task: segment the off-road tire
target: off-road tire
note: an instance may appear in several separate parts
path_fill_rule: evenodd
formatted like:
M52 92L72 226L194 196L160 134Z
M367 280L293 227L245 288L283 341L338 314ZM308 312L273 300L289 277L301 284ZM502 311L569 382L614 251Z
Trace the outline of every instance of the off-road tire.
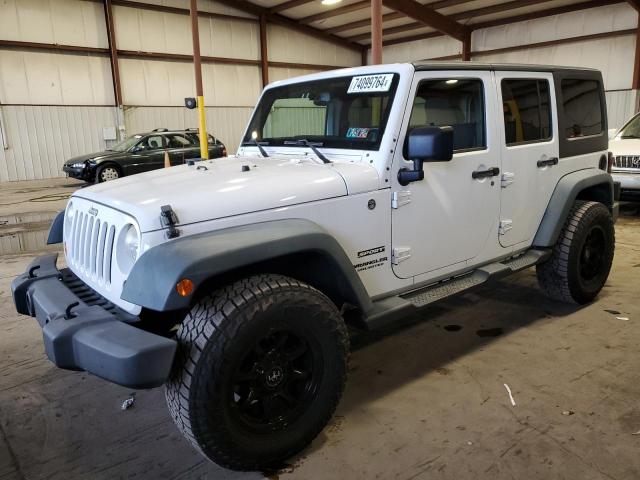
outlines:
M610 271L614 255L615 241L615 233L612 216L608 209L601 203L589 201L576 201L559 236L551 257L548 261L537 266L537 276L540 286L547 295L553 299L569 303L584 304L593 300L604 286ZM594 231L598 231L597 236L602 238L603 247L601 252L602 258L593 278L585 279L581 272L580 262L583 261L586 241Z
M343 392L346 379L349 344L347 329L341 316L334 303L319 291L306 284L285 276L269 274L250 276L220 289L200 299L186 316L177 333L178 349L170 377L166 387L166 398L171 416L185 437L204 455L219 465L236 470L258 470L281 467L283 461L302 450L321 432L332 416ZM313 354L321 355L321 378L311 400L302 409L303 413L289 424L277 431L269 431L256 434L238 420L237 408L229 398L236 398L234 382L238 364L263 334L287 328L309 335L309 344L314 343Z
M106 181L114 180L122 177L122 174L120 170L116 165L112 164L104 164L106 165L101 165L96 169L95 183L102 183ZM108 172L115 172L116 176L109 175L110 178L104 178Z

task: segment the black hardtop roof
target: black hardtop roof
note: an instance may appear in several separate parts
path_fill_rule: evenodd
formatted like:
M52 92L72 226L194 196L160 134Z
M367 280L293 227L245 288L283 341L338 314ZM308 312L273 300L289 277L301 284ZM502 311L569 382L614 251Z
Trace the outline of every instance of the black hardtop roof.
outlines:
M413 62L414 67L417 71L440 70L480 70L503 71L520 71L543 72L584 72L599 73L597 69L578 67L570 67L546 65L524 64L493 63L469 61L447 61L425 60Z

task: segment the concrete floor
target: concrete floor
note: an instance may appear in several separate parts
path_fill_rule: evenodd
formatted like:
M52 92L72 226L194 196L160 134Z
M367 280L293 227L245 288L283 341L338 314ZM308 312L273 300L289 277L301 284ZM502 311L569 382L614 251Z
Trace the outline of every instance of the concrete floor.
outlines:
M638 352L640 341L640 217L633 207L618 222L616 258L610 280L597 301L587 307L577 308L549 301L537 290L534 271L530 270L428 309L393 330L355 339L348 388L332 422L304 453L291 460L291 465L269 478L386 479L610 479L640 479L640 362ZM119 406L132 392L85 374L57 370L44 358L40 328L33 319L15 314L8 285L36 253L38 238L44 239L45 218L60 208L78 183L65 181L0 184L0 244L6 253L0 257L0 479L50 479L175 478L244 479L264 477L259 473L246 474L226 471L200 457L181 437L167 414L162 389L137 392L135 406L123 412ZM504 383L510 387L516 406L512 406Z

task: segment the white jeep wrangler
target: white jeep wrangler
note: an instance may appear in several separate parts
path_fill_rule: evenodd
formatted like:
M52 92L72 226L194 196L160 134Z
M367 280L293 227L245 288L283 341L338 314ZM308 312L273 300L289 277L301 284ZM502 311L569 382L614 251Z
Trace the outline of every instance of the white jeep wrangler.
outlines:
M140 389L166 384L166 401L177 425L196 448L213 461L233 469L266 469L303 449L325 427L339 401L346 379L349 340L346 326L378 328L416 309L498 277L536 265L540 287L554 299L584 304L595 298L607 280L613 258L616 205L609 166L605 100L601 74L594 70L536 66L431 62L361 67L316 74L271 84L263 92L236 156L164 169L78 190L51 227L49 243L63 242L67 268L57 269L55 254L37 258L11 286L18 312L36 317L43 330L46 354L58 367L87 371L112 382Z

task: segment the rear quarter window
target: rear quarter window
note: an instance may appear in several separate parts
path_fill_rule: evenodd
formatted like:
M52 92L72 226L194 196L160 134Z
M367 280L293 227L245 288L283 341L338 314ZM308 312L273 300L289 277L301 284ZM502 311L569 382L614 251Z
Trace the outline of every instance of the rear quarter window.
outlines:
M604 131L603 124L600 85L596 80L582 79L574 79L566 78L561 81L562 100L565 119L564 132L564 137L568 139L576 139L600 134Z

